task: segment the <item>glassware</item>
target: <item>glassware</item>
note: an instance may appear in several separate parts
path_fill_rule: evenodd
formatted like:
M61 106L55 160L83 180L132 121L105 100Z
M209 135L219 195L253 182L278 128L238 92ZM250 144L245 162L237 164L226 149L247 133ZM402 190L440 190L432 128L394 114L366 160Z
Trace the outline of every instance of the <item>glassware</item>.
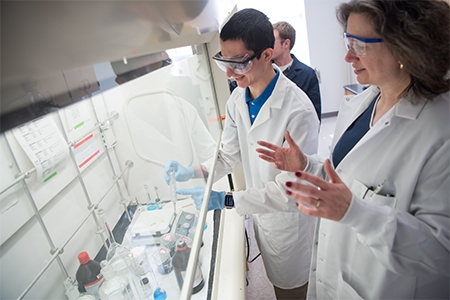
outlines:
M176 185L175 172L173 167L172 166L169 170L169 174L170 182L169 180L170 190L170 194L171 200L173 203L174 209L174 213L176 213L177 212L176 207L177 195L176 191L177 189Z
M146 184L144 184L144 187L145 193L148 199L147 204L147 210L155 210L157 208L155 202L156 201L153 201L150 195L150 193L148 189L148 185Z
M139 299L139 295L140 287L136 282L137 278L136 277L138 273L136 265L134 262L133 256L130 250L124 246L116 242L114 236L111 231L106 219L106 212L102 209L98 209L98 213L103 223L105 229L108 235L109 242L109 246L106 255L106 260L117 274L123 276L127 278L131 284L131 292L132 298Z
M104 282L100 285L99 292L100 296L102 300L133 300L133 297L130 284L128 278L114 271L113 267L105 259L101 263L101 271L104 277Z
M96 298L92 294L84 293L80 293L78 289L78 287L76 281L69 277L67 277L64 282L65 292L69 300L95 300Z

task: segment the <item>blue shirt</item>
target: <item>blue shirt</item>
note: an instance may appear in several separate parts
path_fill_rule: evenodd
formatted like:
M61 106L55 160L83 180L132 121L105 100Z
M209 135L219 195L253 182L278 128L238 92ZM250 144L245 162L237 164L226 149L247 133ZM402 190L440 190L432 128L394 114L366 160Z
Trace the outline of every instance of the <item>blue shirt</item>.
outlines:
M279 72L275 69L276 74L260 96L255 99L251 99L249 95L249 89L247 86L245 96L245 100L248 106L251 124L253 124L260 110L264 104L271 95L273 91L279 76Z
M341 161L367 132L370 128L370 124L371 118L375 103L379 96L379 93L373 100L369 106L352 124L345 132L339 140L336 145L334 149L332 154L333 162L335 168Z

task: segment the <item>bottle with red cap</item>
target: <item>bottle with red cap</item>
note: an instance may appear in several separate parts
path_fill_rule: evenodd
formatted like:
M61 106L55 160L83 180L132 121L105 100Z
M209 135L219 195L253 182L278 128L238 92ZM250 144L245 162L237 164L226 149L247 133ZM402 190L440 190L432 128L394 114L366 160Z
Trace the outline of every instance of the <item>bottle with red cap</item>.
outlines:
M79 253L78 257L80 265L76 273L76 277L78 284L78 288L81 293L86 292L95 295L96 299L100 299L99 292L99 286L103 281L103 277L101 273L101 268L100 263L90 258L88 252L82 251L84 252Z

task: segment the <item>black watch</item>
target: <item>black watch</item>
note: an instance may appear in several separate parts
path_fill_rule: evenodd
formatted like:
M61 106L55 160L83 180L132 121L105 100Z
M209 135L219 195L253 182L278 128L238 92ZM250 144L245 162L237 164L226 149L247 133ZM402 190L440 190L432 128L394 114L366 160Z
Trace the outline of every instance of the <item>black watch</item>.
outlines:
M224 206L225 208L229 209L234 208L234 202L233 193L226 193L225 197Z

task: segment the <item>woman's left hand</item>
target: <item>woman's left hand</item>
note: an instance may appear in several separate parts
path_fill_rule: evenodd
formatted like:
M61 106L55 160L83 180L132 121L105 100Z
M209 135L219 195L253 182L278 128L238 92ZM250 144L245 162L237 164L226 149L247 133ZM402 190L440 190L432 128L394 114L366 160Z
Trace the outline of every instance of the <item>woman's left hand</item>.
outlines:
M330 179L330 183L316 176L300 171L295 172L296 177L310 183L315 186L307 185L295 182L286 182L287 189L286 194L297 201L297 205L299 210L308 215L325 218L336 221L340 221L349 208L352 198L352 193L348 187L343 183L331 165L330 161L327 159L324 164L325 171Z

